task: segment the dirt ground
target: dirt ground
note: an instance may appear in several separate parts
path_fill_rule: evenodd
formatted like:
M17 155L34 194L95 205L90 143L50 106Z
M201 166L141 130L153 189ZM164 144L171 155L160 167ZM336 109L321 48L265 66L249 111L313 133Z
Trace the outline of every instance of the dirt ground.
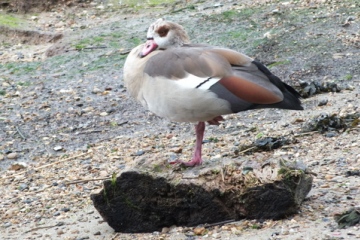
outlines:
M58 6L47 12L16 15L0 11L0 188L2 194L0 204L0 239L312 239L360 239L360 224L340 230L334 219L335 215L360 205L360 123L355 120L345 129L331 129L325 132L304 131L307 122L322 113L343 117L358 116L360 103L360 4L356 0L334 1L319 0L309 1L286 1L256 0L250 1L181 1L155 5L127 3L123 5L110 1L95 2L84 7L78 6L66 7ZM313 188L301 207L299 213L282 220L245 220L209 227L199 232L193 227L174 226L161 232L138 234L115 233L102 219L92 205L89 195L102 189L102 180L110 178L113 173L119 174L141 159L163 159L165 164L171 158L190 159L195 138L192 124L169 122L150 113L128 96L122 82L122 67L128 52L137 45L145 41L147 26L160 17L178 22L185 27L194 43L205 43L232 48L260 60L284 81L300 90L301 83L314 81L334 83L341 87L341 92L325 92L302 99L305 111L266 110L250 111L224 117L226 121L218 127L209 126L205 136L204 161L221 161L225 159L276 159L303 162L314 175ZM291 145L273 151L238 154L239 150L263 136L284 136L294 139Z

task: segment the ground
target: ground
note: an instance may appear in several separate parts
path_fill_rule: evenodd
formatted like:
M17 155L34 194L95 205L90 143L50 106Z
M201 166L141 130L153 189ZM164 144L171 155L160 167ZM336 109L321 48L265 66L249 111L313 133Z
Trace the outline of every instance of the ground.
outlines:
M57 6L48 12L19 14L0 13L0 38L0 187L2 194L0 205L1 226L0 232L3 239L134 239L214 239L354 239L360 237L360 224L342 230L337 228L334 215L359 206L360 198L360 152L359 121L353 121L348 128L323 132L303 132L307 122L322 113L333 114L344 117L359 114L360 65L360 5L356 0L336 1L272 1L187 1L145 4L120 4L109 1L69 7ZM305 111L265 110L251 111L227 116L223 125L207 127L204 146L204 161L221 161L225 159L273 159L302 161L314 175L313 188L297 214L282 220L244 220L210 227L205 230L175 226L160 233L138 234L115 233L101 218L92 205L89 195L102 189L102 181L131 167L135 160L163 159L164 163L173 158L189 159L194 143L193 125L189 123L174 123L151 114L128 96L122 82L122 67L129 50L146 40L146 28L160 16L183 24L194 43L205 43L232 48L257 59L267 65L274 74L298 89L301 83L314 81L335 83L342 87L342 91L317 94L302 100ZM285 136L294 140L289 146L268 152L243 153L239 150L264 136ZM326 99L327 104L319 106Z

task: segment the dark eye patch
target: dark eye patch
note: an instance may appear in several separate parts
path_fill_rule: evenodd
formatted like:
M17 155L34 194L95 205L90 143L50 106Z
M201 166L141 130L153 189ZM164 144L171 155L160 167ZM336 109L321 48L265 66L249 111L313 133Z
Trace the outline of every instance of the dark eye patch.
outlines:
M169 31L169 28L166 26L162 26L158 29L157 33L158 33L160 37L165 37Z

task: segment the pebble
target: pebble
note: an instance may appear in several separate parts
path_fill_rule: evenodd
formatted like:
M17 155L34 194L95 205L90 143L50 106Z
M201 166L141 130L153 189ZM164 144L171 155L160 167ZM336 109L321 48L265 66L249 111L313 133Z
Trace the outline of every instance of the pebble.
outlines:
M7 158L10 159L16 159L18 156L16 152L12 152L8 154L7 153Z
M100 93L103 91L99 89L100 88L94 87L91 93L95 94Z
M62 21L59 22L54 25L56 28L60 28L65 26L65 23Z
M52 149L54 149L54 151L61 151L63 148L60 146L56 146Z
M221 154L218 154L212 157L211 156L211 160L220 160L222 158Z
M172 149L171 151L178 154L181 153L182 153L183 149L181 148L174 148L176 149Z
M95 234L99 232L93 233L96 231L93 231L89 234L88 235L93 237L87 237L79 238L88 234L80 234L80 233L77 229L77 237L75 237L73 238L80 239L86 239L95 238L95 237L91 235L97 235ZM44 179L49 181L49 183L53 182L55 180L61 182L59 181L62 181L57 178L51 178L47 179L45 176ZM57 190L61 188L55 187L57 188L52 187L54 188L49 188L49 190L46 190L45 193L50 194L52 193L51 190ZM304 205L309 205L313 203L313 199L311 197L311 201L305 202ZM234 132L230 135L235 136L240 135L240 131L236 131L238 132ZM322 202L321 199L316 199L315 197L314 201L315 203ZM91 111L94 109L90 108L86 108L87 111ZM59 184L56 182L54 182L53 186L57 186ZM62 23L57 25L57 27L61 27L61 24L65 24L64 23L63 21ZM234 146L236 146L240 144L238 141L236 144L234 142ZM272 12L276 13L280 10L278 9L277 8L276 10ZM360 155L358 155L358 162L360 162ZM2 157L5 158L6 158L6 154L5 153ZM315 158L315 160L321 159L321 155L319 158ZM345 147L343 148L348 149L351 151L354 149L350 149ZM319 163L318 161L317 163L313 163L316 165L320 164ZM274 233L275 236L280 234L278 233ZM357 179L359 178L353 177L351 179ZM38 179L34 178L35 180L33 181L38 181ZM109 174L105 173L107 174L102 174L107 176ZM4 222L6 222L5 220L3 223L3 226L5 226ZM314 192L315 191L318 189L314 188ZM352 21L349 19L347 19L347 21ZM79 26L81 26L81 24L79 21ZM39 193L39 195L40 197L42 193ZM105 234L107 233L103 232L103 236ZM329 179L331 179L331 176L329 176ZM11 226L11 223L9 223L9 226ZM331 235L329 235L329 238L331 238ZM105 150L103 153L106 154ZM3 84L8 84L4 82ZM173 156L175 157L176 155L174 154ZM1 154L0 156L0 160L1 160ZM28 215L31 216L31 213ZM336 150L334 153L336 154ZM80 166L80 168L82 167L84 166ZM315 172L317 171L315 168ZM328 189L324 189L322 190L326 190ZM332 219L331 217L331 221L333 221ZM254 233L255 235L258 233ZM16 186L15 188L12 189L16 189ZM290 228L289 233L291 230ZM63 231L67 232L66 230ZM110 169L109 172L111 172ZM324 178L327 179L327 177ZM331 213L328 214L331 215ZM281 224L283 223L281 222L280 222ZM288 237L291 238L291 236ZM91 87L90 90L91 92ZM135 150L136 152L136 147ZM188 159L183 159L186 160ZM352 160L354 159L349 159ZM93 171L95 170L90 170ZM84 89L86 89L85 87ZM230 129L229 131L231 131ZM243 132L242 130L241 132ZM171 136L170 138L172 138ZM352 156L354 156L353 154ZM320 168L319 166L318 168ZM95 171L97 171L96 169ZM314 196L313 194L312 196ZM325 202L324 204L326 204ZM39 214L38 216L40 216ZM45 217L44 219L46 219ZM199 238L198 236L197 238ZM191 239L190 237L189 239ZM355 196L356 198L356 195ZM315 205L316 207L316 204ZM16 215L16 212L15 213ZM327 217L327 214L326 215ZM285 220L284 221L285 223ZM56 239L56 236L55 237Z
M166 155L168 158L168 163L174 163L178 160L178 156L176 154L169 152L171 153L166 154Z
M204 235L204 234L206 231L207 230L203 227L196 227L193 231L195 235Z
M325 175L325 179L328 180L334 179L333 178L333 176L331 175Z
M18 59L24 59L24 54L20 52L17 52L16 55Z
M328 99L324 99L320 100L320 102L318 104L318 106L322 106L327 105L328 101Z
M18 188L21 192L22 191L26 189L28 189L28 185L25 183L20 183Z
M6 218L12 218L17 212L18 211L14 208L8 210L4 213L3 217Z
M90 239L90 237L89 236L86 236L82 237L76 238L76 240L81 240Z
M134 153L135 156L140 156L144 154L145 152L142 150L140 150Z
M65 207L61 209L61 211L66 212L70 211L70 208L66 207Z
M95 109L92 107L88 107L81 110L85 113L86 113L91 111Z
M88 220L88 218L86 217L80 216L77 220L77 221L82 222L87 222Z
M28 198L22 201L22 202L26 204L29 204L33 202L33 200Z
M0 161L4 160L4 155L0 154Z
M3 224L4 229L5 228L9 228L8 227L12 226L11 222L7 222Z
M229 135L236 136L241 135L241 132L239 131L235 131L233 132Z
M329 132L325 133L325 136L329 138L330 138L334 137L338 135L336 132Z

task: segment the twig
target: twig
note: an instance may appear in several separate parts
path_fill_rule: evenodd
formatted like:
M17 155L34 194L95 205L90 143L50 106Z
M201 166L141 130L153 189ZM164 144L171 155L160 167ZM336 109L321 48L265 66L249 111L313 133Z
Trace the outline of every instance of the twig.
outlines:
M78 48L70 49L70 51L77 51L88 50L99 49L103 49L108 47L106 46L95 46L93 47L88 47Z
M121 55L125 55L130 53L131 51L132 50L128 50L118 53Z
M311 135L315 133L319 133L319 131L310 131L312 132L307 132L296 134L293 136L296 137L308 135Z
M286 149L295 147L292 145L283 145L285 146L281 146L281 149Z
M115 233L115 235L109 240L113 240L116 239L119 235L121 233Z
M112 178L111 177L107 177L105 178L101 178L91 179L87 179L77 180L69 182L64 183L67 185L68 185L80 183L94 181L104 180L108 180Z
M229 223L237 221L234 219L230 219L232 220L227 220L215 223L210 224L206 224L204 227L206 228L215 226L220 225L226 224Z
M256 148L256 146L252 146L254 147L251 147L240 152L238 154L244 153L251 150Z
M107 48L107 46L96 46L92 47L85 47L81 49L89 49L87 50L96 49L100 49Z
M81 47L77 48L73 48L68 50L69 51L77 51L88 50L99 49L103 49L108 47L106 46L96 46L92 47L87 47L79 48Z
M34 170L37 170L48 167L54 165L58 164L59 163L68 161L78 157L79 157L89 154L87 153L83 153L81 154L67 158L56 162L40 166L41 167L37 167L30 170ZM9 178L17 176L25 173L29 171L29 170L27 170L10 176L8 177L6 178Z
M352 127L347 129L349 132L354 130L359 131L360 129L360 127Z
M225 183L225 177L224 174L225 176L224 171L223 166L220 171L223 183L224 181Z
M83 134L98 133L103 131L107 131L105 130L86 130L88 131L78 132L77 131L76 135Z
M16 130L21 137L25 140L26 140L26 138L22 133L20 130L21 129L17 126L16 125Z
M34 231L42 229L46 229L54 227L62 226L66 223L62 222L58 222L57 224L48 226L44 226L38 227L28 230L23 233L24 234Z
M34 193L39 193L49 188L53 187L53 185L50 185L40 190L35 191Z
M171 11L171 13L176 13L180 12L189 8L190 7L185 7L181 8Z
M120 126L128 123L128 121L126 121L119 123L118 126Z

